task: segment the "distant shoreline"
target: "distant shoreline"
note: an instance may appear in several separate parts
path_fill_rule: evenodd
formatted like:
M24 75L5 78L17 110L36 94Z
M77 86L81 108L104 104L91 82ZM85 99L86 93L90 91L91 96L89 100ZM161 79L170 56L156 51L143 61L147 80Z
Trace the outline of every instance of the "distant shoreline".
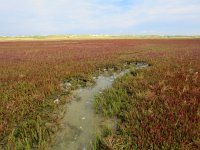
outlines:
M200 39L200 35L194 36L178 36L180 35L174 36L176 35L172 36L168 35L163 36L159 35L49 35L45 36L0 36L0 41L35 41L52 40L87 40L110 39Z

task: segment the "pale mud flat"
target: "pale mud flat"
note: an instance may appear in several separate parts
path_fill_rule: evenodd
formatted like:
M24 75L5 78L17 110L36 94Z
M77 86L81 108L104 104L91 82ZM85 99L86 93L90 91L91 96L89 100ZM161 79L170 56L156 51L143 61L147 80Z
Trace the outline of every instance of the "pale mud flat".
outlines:
M92 140L96 139L95 138L95 134L101 124L105 124L105 123L109 126L114 127L116 123L110 120L107 120L99 115L96 114L93 106L93 102L95 98L95 96L105 89L111 87L113 82L116 78L120 77L127 73L130 70L126 70L119 73L115 73L111 76L104 76L102 75L98 77L97 76L96 83L94 86L82 88L78 89L73 92L71 102L66 105L66 112L62 121L62 128L57 135L56 142L54 146L50 149L57 150L88 150L92 149L92 144L91 146ZM145 66L140 64L137 68L141 68Z

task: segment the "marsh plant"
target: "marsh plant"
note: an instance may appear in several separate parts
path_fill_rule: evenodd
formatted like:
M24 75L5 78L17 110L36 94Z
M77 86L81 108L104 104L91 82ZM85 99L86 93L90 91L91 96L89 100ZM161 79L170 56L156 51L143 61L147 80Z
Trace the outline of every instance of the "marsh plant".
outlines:
M126 62L143 61L153 65L147 69L133 72L120 79L115 82L113 88L107 90L96 98L96 110L106 116L110 117L115 116L120 120L118 130L114 133L110 134L103 138L101 145L111 149L199 149L199 116L200 82L199 78L200 62L200 39L145 39L111 40L85 40L63 41L39 41L1 42L0 47L0 141L2 149L32 149L45 148L45 143L49 143L50 135L56 133L56 126L58 126L60 118L56 113L60 108L69 99L62 100L61 96L69 94L67 91L64 95L60 85L61 82L70 80L72 90L80 85L87 86L86 84L91 81L94 74L99 74L105 69L113 68L115 70L123 66L127 66ZM53 103L57 98L59 102Z

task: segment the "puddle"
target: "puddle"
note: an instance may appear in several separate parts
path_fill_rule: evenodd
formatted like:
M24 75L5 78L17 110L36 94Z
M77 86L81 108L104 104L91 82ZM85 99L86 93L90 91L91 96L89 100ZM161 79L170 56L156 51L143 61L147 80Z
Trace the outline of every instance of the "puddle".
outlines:
M92 149L91 147L91 143L94 138L94 136L95 132L102 121L101 117L95 113L95 111L93 107L93 101L95 97L98 93L100 93L105 89L111 87L113 82L116 78L120 77L127 73L130 70L126 70L119 73L115 73L111 76L106 76L101 75L95 79L96 83L94 86L82 88L75 90L72 94L72 98L71 102L66 105L66 112L63 118L62 123L62 128L59 132L57 136L55 146L51 149L60 150L83 150ZM145 64L136 65L137 68L142 68Z
M149 67L149 64L142 62L137 62L136 65L136 69L140 69L144 68Z

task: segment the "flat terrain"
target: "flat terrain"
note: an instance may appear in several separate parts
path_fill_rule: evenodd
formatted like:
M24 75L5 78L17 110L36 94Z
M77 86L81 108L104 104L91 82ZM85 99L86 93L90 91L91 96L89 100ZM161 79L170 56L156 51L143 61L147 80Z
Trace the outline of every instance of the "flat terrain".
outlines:
M0 41L53 41L58 40L56 41L63 40L98 40L115 39L151 39L200 39L200 36L167 36L149 35L123 35L125 36L119 35L112 35L114 36L108 35L49 35L47 36L12 36L14 37L6 36L0 36Z
M200 118L200 110L199 106L200 100L200 81L199 77L200 69L200 39L110 39L92 40L88 40L26 41L0 41L0 108L0 143L1 147L9 149L14 147L17 149L28 148L26 149L34 148L45 149L51 137L57 130L60 118L56 112L65 103L69 93L65 93L63 100L60 84L64 81L73 81L72 90L77 88L78 84L85 86L88 82L92 82L92 75L97 74L105 68L113 67L119 69L122 67L125 62L142 61L148 63L152 66L142 71L137 71L131 75L125 76L124 79L115 83L112 90L116 96L117 89L123 89L123 92L127 95L127 99L122 98L118 100L120 104L117 108L111 111L105 112L105 115L110 117L117 116L120 121L119 128L117 133L110 133L96 144L101 148L120 149L124 148L131 149L135 148L144 149L180 149L184 148L193 149L198 149L200 144L200 133L198 125ZM111 103L107 101L114 97L105 97L100 95L98 102L105 110L108 105L111 109L115 100ZM59 97L61 100L60 104L55 104L55 100Z

